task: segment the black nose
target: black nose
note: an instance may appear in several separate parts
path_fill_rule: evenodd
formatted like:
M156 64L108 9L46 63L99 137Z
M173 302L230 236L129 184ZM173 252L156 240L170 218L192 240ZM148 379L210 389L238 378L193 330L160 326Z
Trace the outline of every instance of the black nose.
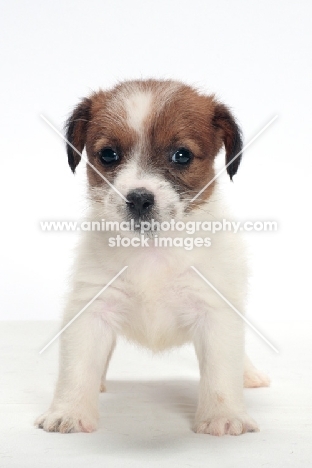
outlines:
M137 217L145 215L151 208L154 204L154 194L144 188L138 188L130 191L126 196L127 200L127 205L130 213Z

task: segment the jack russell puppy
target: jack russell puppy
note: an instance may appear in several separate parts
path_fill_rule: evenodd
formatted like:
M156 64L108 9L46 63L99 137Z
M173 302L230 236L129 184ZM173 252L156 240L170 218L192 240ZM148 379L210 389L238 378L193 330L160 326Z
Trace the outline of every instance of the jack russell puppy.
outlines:
M99 391L105 391L106 372L119 334L157 352L193 341L199 364L200 374L199 397L194 426L194 432L216 435L237 435L258 430L257 424L246 412L243 399L243 387L267 386L270 380L256 369L244 353L244 324L241 318L190 266L195 267L235 308L244 313L248 271L242 242L238 234L222 231L215 233L206 244L207 233L200 228L203 222L228 219L227 211L218 192L214 169L214 160L221 148L225 147L227 171L231 179L237 173L241 156L234 158L242 149L241 132L231 112L212 95L205 95L185 84L168 80L140 80L124 82L109 90L96 92L78 104L67 123L67 150L69 166L74 173L81 159L81 153L86 147L87 158L88 194L90 206L86 220L91 221L105 219L121 223L132 220L135 229L118 231L120 239L128 238L127 247L110 243L111 232L94 230L83 232L74 267L72 284L64 314L64 326L90 302L88 306L61 335L59 376L53 401L49 410L37 419L36 425L46 431L69 432L91 432L97 428ZM184 241L188 235L184 232L140 230L141 222L196 222L199 229L196 234L206 242L195 242L194 248L186 250L182 243L160 248L155 245L162 237L173 238L177 235ZM148 237L149 245L135 245L130 239ZM127 267L106 290L98 294L126 265ZM210 182L195 200L191 200Z

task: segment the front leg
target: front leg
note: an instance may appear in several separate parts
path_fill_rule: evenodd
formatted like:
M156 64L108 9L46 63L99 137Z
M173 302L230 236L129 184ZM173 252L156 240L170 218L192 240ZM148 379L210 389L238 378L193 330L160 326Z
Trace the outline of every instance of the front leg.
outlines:
M35 423L39 427L51 432L91 432L97 428L98 418L98 398L102 372L107 360L115 338L112 329L101 317L97 300L67 328L61 336L60 365L58 380L53 401L49 410L38 418ZM65 324L86 304L77 301L70 304L67 310Z
M216 435L222 435L226 434L237 435L247 432L259 431L257 424L246 412L243 401L243 373L244 351L244 329L242 320L232 310L223 308L207 313L202 317L202 321L197 328L194 339L194 343L199 362L200 372L200 377L199 399L194 428L195 432Z

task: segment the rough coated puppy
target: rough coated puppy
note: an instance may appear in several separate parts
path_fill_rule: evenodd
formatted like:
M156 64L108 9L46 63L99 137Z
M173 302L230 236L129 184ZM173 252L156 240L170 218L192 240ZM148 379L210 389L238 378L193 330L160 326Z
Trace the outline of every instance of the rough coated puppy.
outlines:
M251 387L268 385L268 378L257 371L244 354L244 322L189 266L194 265L240 312L244 312L248 270L246 266L244 248L238 235L231 232L219 232L212 236L210 247L196 246L189 251L181 247L157 248L154 239L177 235L172 232L147 232L149 247L111 247L108 242L111 232L83 232L74 267L72 286L64 313L64 326L125 266L129 266L61 335L60 366L58 382L50 409L36 420L37 426L47 431L71 432L96 430L98 422L98 393L105 390L105 376L118 334L122 335L156 352L188 342L194 342L200 370L199 400L194 427L195 432L217 435L230 434L236 435L259 430L256 422L247 414L243 400L243 385ZM175 81L141 80L121 83L111 90L97 92L82 100L67 121L68 161L73 173L81 159L79 154L85 149L91 166L87 164L88 190L90 209L86 219L90 221L105 219L122 223L131 219L135 222L135 230L130 232L119 231L121 237L139 237L138 226L141 221L190 221L201 222L229 218L214 180L193 203L191 199L214 177L214 160L221 148L225 147L227 171L231 179L237 172L241 157L233 160L242 147L241 132L231 112L212 95L207 96L188 86ZM117 189L119 194L102 178L101 173ZM206 237L208 233L199 231L196 236Z

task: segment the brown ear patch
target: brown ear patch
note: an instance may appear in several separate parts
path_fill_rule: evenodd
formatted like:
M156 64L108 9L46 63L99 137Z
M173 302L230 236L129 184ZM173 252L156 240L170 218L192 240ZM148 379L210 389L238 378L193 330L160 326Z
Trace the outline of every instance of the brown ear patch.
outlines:
M221 131L221 135L226 151L226 160L227 172L232 180L233 177L237 172L242 156L242 150L243 146L242 135L240 128L228 108L224 105L218 102L215 107L214 117L212 121L214 126Z
M86 142L86 136L88 124L90 120L91 116L91 98L84 98L81 102L74 110L72 114L66 122L65 127L67 143L66 147L67 151L69 166L74 174L75 170L81 159L80 153L82 152Z

